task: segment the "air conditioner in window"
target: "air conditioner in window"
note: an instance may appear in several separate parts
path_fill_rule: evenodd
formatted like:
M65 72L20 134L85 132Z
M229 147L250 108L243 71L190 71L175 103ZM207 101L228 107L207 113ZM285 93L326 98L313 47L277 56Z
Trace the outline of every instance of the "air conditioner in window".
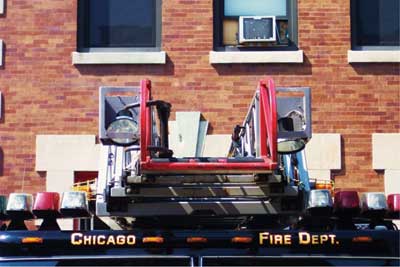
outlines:
M276 42L276 20L275 16L239 16L239 43L260 42Z

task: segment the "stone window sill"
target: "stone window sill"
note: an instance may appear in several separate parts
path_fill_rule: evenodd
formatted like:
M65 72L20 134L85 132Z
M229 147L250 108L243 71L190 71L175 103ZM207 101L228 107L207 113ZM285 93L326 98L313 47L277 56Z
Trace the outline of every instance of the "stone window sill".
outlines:
M258 63L303 63L303 50L298 50L296 51L232 51L234 52L228 51L219 52L215 51L210 51L209 56L210 64L223 64Z
M400 50L396 51L395 50L387 51L372 51L374 50L366 51L361 51L349 50L348 53L348 63L399 63L400 61Z
M166 54L164 50L159 52L72 52L72 64L76 65L81 64L166 64Z

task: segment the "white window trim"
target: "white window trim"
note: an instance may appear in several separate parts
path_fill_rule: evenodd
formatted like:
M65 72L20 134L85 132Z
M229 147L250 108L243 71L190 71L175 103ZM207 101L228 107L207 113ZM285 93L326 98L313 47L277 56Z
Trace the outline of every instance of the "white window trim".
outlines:
M376 51L374 50L365 50L361 51L349 50L348 53L348 63L400 63L400 50L389 50L385 51L381 50Z
M76 65L81 64L166 64L166 51L160 51L158 52L72 52L72 64Z
M210 64L224 64L256 63L303 63L303 50L298 50L296 51L220 51L210 51L209 58Z
M0 39L0 66L4 65L3 64L3 40Z

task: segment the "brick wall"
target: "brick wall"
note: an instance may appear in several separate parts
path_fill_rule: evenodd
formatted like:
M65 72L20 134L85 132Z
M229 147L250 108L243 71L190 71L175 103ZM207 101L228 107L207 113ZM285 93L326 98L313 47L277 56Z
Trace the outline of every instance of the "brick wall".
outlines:
M98 86L103 85L136 85L141 78L149 78L153 81L155 97L172 102L174 111L200 110L211 125L213 133L230 133L234 124L241 122L245 114L259 78L265 75L273 76L278 86L308 86L312 87L313 109L313 130L317 133L340 133L342 137L343 169L335 174L336 186L342 188L355 188L361 191L383 190L383 174L372 170L371 133L399 132L400 117L399 74L399 64L347 64L347 52L350 48L350 20L349 0L324 1L316 0L299 0L299 47L304 50L304 64L245 64L209 65L209 52L212 48L213 29L212 0L163 0L162 49L167 52L167 65L104 65L72 66L70 53L76 50L77 1L53 0L8 0L5 14L0 15L0 38L4 40L5 48L4 64L0 69L0 89L4 95L4 110L0 125L0 194L18 191L36 192L45 188L44 174L34 172L35 152L35 138L37 134L97 134Z

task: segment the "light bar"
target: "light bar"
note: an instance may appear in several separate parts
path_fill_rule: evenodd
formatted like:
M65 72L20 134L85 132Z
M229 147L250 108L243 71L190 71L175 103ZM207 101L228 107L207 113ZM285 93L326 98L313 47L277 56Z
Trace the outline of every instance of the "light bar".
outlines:
M11 217L9 218L29 219L33 219L32 208L33 197L31 194L19 193L11 193L7 204L6 213Z
M331 195L329 190L325 189L320 189L316 190L311 190L309 194L309 197L306 209L306 211L312 215L314 215L327 216L331 214L333 206Z
M6 220L7 218L6 212L7 200L6 196L4 196L0 195L0 220Z
M49 217L49 216L54 217L58 217L59 213L59 202L60 198L58 193L54 192L40 192L42 193L37 193L33 208L33 212L36 217L40 218Z
M352 216L358 214L360 209L360 202L357 191L340 191L335 194L334 203L334 211L337 215Z
M379 216L377 217L382 217L385 215L387 208L386 198L384 194L382 193L363 193L361 197L361 206L362 214L369 217L373 216L374 217Z
M89 217L90 215L88 211L88 202L86 196L86 192L76 191L73 191L69 192L64 192L62 195L61 205L60 210L61 214L65 217L79 218L80 217Z
M389 194L387 198L388 209L389 211L389 216L395 219L400 219L400 194Z

